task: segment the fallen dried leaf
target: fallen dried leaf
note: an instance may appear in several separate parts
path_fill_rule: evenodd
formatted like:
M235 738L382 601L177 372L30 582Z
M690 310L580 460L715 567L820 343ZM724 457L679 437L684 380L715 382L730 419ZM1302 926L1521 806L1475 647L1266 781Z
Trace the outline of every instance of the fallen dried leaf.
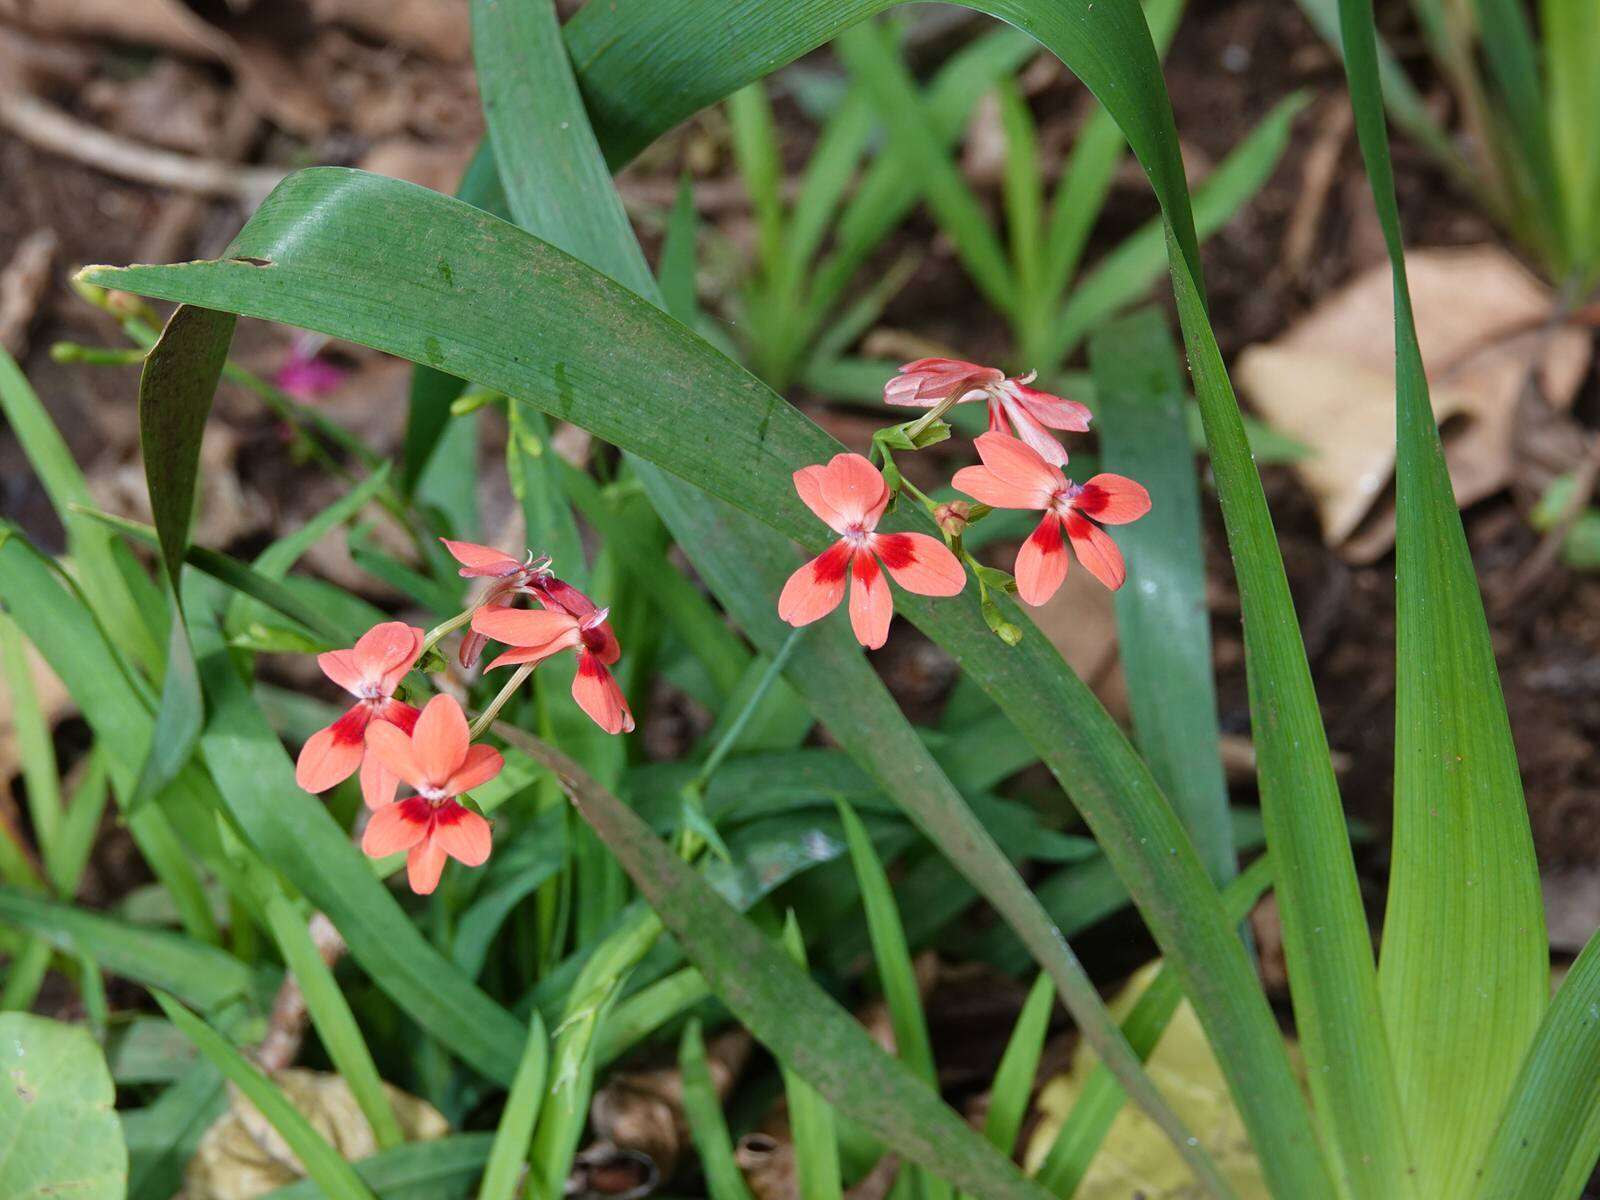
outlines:
M1147 1064L1150 1075L1183 1120L1210 1153L1239 1200L1267 1200L1267 1189L1241 1120L1229 1096L1227 1086L1190 1004L1182 1002ZM1133 1106L1123 1105L1075 1196L1080 1200L1125 1200L1132 1195L1164 1200L1197 1200L1207 1194L1149 1117ZM1027 1145L1025 1161L1029 1171L1040 1166L1097 1061L1091 1050L1080 1042L1068 1072L1046 1083L1037 1101L1042 1117ZM1112 1010L1120 1015L1129 1008L1160 966L1154 962L1136 974L1113 1001Z
M1393 544L1393 503L1381 503L1394 469L1393 307L1389 270L1386 264L1363 273L1275 341L1246 349L1234 374L1243 393L1271 426L1308 444L1316 453L1294 465L1317 504L1325 541L1354 562L1371 562ZM1446 452L1458 501L1464 506L1504 488L1514 474L1513 435L1519 400L1531 372L1551 406L1569 407L1589 365L1593 347L1587 331L1568 327L1544 328L1554 312L1555 295L1500 247L1409 250L1407 264L1421 347L1428 370L1435 413L1445 431Z

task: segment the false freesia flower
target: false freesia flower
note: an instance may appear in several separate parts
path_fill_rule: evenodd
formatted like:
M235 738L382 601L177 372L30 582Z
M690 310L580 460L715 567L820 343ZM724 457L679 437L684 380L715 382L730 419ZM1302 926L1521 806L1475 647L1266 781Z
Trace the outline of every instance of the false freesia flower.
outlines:
M1008 378L999 369L947 358L924 358L902 365L900 374L886 382L884 398L888 404L931 408L953 398L956 404L987 400L990 432L1014 432L1049 462L1061 467L1069 460L1065 448L1047 429L1082 432L1089 428L1090 412L1085 405L1026 386L1036 377L1034 373Z
M273 375L272 383L280 390L302 402L314 401L338 389L348 374L346 370L320 357L318 351L325 340L315 335L301 335L295 339L289 355Z
M455 798L495 778L504 764L500 753L487 745L471 745L468 725L458 701L443 693L428 701L409 735L393 725L373 724L367 732L369 750L393 773L415 790L416 794L378 807L371 816L362 839L362 851L375 858L406 851L408 880L414 892L426 895L436 889L447 855L470 867L485 863L492 845L489 821L461 805Z
M409 735L417 720L418 709L393 698L396 688L420 655L424 631L396 621L377 625L360 638L352 649L326 652L318 656L319 666L329 678L357 698L357 703L330 725L314 734L303 746L296 764L296 784L312 793L324 792L360 769L360 783L366 803L372 808L393 799L398 780L366 751L365 736L370 725L386 723Z
M567 649L577 649L578 664L571 691L575 701L602 729L611 734L631 732L635 728L633 716L618 684L608 668L620 658L620 646L606 619L609 610L594 608L578 590L568 588L591 610L581 615L553 604L542 610L482 607L473 615L472 626L474 632L513 647L490 663L488 670L504 665L537 663Z
M473 543L439 538L449 553L462 565L457 574L464 578L489 578L495 580L479 602L480 606L510 606L520 592L542 597L544 592L542 585L551 579L548 557L536 558L531 550L520 560L493 548ZM469 630L459 647L459 660L463 668L469 668L477 662L488 640L482 635Z
M889 500L889 489L881 474L861 455L843 452L826 464L803 467L792 476L798 493L809 509L841 536L838 542L792 574L778 599L780 618L798 628L831 613L843 599L848 577L851 582L849 603L852 627L860 644L874 650L885 643L894 605L882 570L908 591L935 597L959 594L966 582L965 569L953 553L938 539L919 533L876 533L876 527Z
M1086 568L1107 587L1116 591L1126 578L1123 556L1111 537L1095 522L1123 525L1145 515L1151 509L1149 493L1137 482L1115 474L1097 474L1081 485L1074 482L1032 448L1005 434L990 432L975 440L983 465L964 468L955 474L953 485L980 502L998 508L1043 510L1043 519L1019 550L1014 571L1020 598L1031 605L1041 605L1061 586L1070 562L1062 533Z

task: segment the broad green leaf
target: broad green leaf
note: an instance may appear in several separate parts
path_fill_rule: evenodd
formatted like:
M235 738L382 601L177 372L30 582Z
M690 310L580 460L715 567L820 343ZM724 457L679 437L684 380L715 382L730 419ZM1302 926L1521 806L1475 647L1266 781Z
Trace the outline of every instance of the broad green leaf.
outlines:
M1600 53L1600 8L1584 0L1543 0L1540 7L1544 78L1551 143L1560 179L1568 242L1582 280L1589 282L1600 264L1596 259L1600 249L1600 126L1592 117L1600 108L1600 73L1592 68Z
M1140 481L1151 493L1151 513L1118 531L1118 544L1136 572L1132 584L1115 594L1119 650L1127 681L1137 744L1163 791L1185 823L1209 874L1220 883L1236 873L1214 688L1197 479L1184 419L1185 397L1181 362L1159 312L1149 308L1104 327L1090 339L1090 356L1097 392L1096 416L1104 468Z
M69 1196L86 1200L122 1200L127 1191L128 1152L114 1107L115 1089L101 1052L86 1029L23 1013L0 1013L0 1121L0 1194L11 1200L44 1200L48 1197Z
M1359 139L1394 274L1397 394L1396 683L1395 816L1391 875L1380 972L1383 1011L1422 1196L1460 1193L1467 1189L1546 1008L1548 966L1542 897L1516 757L1474 569L1441 447L1411 311L1378 73L1371 7L1365 0L1341 0L1342 32Z
M153 994L168 1017L264 1116L329 1200L373 1200L373 1196L339 1152L319 1133L267 1076L205 1022L159 990Z
M1042 1193L949 1109L901 1063L885 1054L843 1008L821 991L808 974L738 914L700 876L680 861L630 810L563 755L516 729L498 728L508 742L555 771L581 814L619 859L716 994L761 1041L840 1112L854 1118L903 1155L971 1191L985 1197L1042 1197Z
M469 207L403 183L341 170L317 169L292 177L258 213L222 262L97 272L96 279L136 290L227 296L221 304L360 341L419 360L433 359L498 391L529 399L660 466L665 466L816 550L824 543L824 530L798 502L788 478L796 464L825 459L838 445L734 365L648 304L547 245ZM1261 1137L1266 1157L1317 1195L1320 1170L1284 1051L1254 975L1180 824L1120 730L1037 630L1008 650L988 631L974 597L934 603L901 592L899 605L968 667L1030 739L1076 802L1139 899L1152 928L1202 999L1198 1007L1211 1032L1230 1048L1218 1056L1240 1084L1242 1109L1280 1134ZM1014 872L1000 871L980 831L953 848L987 876L985 887L1009 917L1032 926L1029 943L1082 1016L1097 1003ZM441 292L434 260L404 252L392 234L404 210L441 246L476 246L473 254L450 252L455 288ZM697 420L685 424L662 379L694 380ZM596 328L629 352L578 361L561 347L594 344ZM930 520L903 508L884 524L934 531ZM955 795L944 794L945 819L974 825ZM332 277L343 280L337 313L320 298ZM1245 470L1250 463L1235 407L1231 408ZM1028 625L1015 606L1002 602L1009 621ZM231 260L242 253L271 267L243 266ZM837 674L827 682L830 697L838 695ZM886 779L902 773L885 761Z
M202 435L236 322L235 314L184 306L173 313L162 336L148 354L141 376L139 403L140 440L154 521L167 571L175 591L188 541L198 474Z

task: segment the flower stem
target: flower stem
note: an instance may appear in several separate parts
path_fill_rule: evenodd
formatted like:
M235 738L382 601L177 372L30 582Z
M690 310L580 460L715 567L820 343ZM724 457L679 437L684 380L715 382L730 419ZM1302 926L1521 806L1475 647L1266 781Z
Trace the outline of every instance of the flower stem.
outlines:
M425 636L419 655L424 655L438 643L441 639L470 621L476 610L476 606L471 606L429 630Z
M921 417L904 427L906 434L913 440L953 408L959 399L959 393L954 393L937 404Z
M518 688L522 685L535 669L536 663L525 663L518 667L499 692L469 727L469 737L474 739L493 723L501 710Z

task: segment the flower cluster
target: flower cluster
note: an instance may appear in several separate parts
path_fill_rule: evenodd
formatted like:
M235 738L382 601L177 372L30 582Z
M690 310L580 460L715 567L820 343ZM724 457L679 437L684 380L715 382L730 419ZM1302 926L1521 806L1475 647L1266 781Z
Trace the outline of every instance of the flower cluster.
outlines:
M851 626L862 645L874 649L885 643L893 606L883 572L908 591L931 596L952 596L964 590L969 563L978 581L984 615L993 630L1011 642L1019 635L1001 616L988 595L991 581L1033 606L1045 603L1060 587L1069 568L1068 543L1086 569L1111 590L1121 587L1127 574L1122 554L1102 525L1132 522L1150 510L1150 498L1143 485L1119 475L1100 473L1079 484L1062 473L1069 453L1052 431L1084 432L1091 414L1083 404L1031 388L1033 374L1008 378L998 369L954 359L926 358L905 364L885 386L885 403L929 409L923 417L875 434L871 452L882 464L857 454L839 454L826 464L803 467L793 474L796 491L810 510L840 536L833 545L792 574L778 599L779 617L797 627L820 619L841 604L848 584ZM982 464L958 470L951 484L974 500L935 503L902 477L892 458L896 450L917 450L950 436L941 417L960 403L986 403L989 429L974 442ZM1043 515L1019 551L1011 577L979 565L962 546L964 530L994 509L1034 510ZM899 492L909 492L926 508L945 536L945 543L926 534L877 531L880 520Z
M363 798L371 813L362 841L362 850L376 858L406 852L409 885L420 895L434 891L448 856L470 867L483 864L491 851L490 822L462 801L471 790L492 780L504 765L500 751L474 741L536 664L568 648L578 652L572 695L584 712L609 734L632 732L635 720L610 668L620 657L620 646L603 610L578 589L554 576L548 558L515 558L486 546L440 539L460 565L459 575L492 581L477 603L427 634L400 621L375 625L350 648L318 655L322 672L356 699L342 716L306 740L296 763L296 782L305 790L319 794L358 773ZM406 676L444 635L467 625L458 654L462 667L472 668L491 639L510 647L487 667L522 666L472 727L455 697L438 693L421 710L395 696ZM540 607L516 608L523 595ZM396 800L401 782L413 793Z

